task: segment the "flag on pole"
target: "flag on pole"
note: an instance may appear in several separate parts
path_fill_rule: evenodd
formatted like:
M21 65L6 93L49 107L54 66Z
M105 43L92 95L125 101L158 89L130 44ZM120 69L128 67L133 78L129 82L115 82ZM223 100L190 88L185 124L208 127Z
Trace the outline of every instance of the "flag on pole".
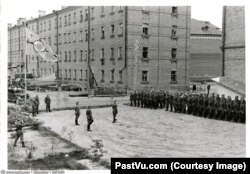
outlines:
M54 62L58 61L58 55L54 53L50 47L46 42L44 38L43 38L31 31L27 28L26 29L26 36L27 44L31 44L33 46L33 50L41 57L46 61L50 62Z

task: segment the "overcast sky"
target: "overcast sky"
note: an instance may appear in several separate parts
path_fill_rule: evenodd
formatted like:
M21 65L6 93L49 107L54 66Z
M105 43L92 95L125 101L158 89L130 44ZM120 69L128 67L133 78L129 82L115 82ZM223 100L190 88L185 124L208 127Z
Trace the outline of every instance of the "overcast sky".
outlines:
M8 0L5 4L7 8L6 9L5 13L7 18L6 19L8 23L10 23L15 24L17 19L20 17L25 17L23 18L29 19L32 17L37 17L38 15L38 10L45 10L47 14L52 12L53 9L57 10L61 8L61 6L76 5L102 5L104 4L99 3L104 1L97 1L90 1L94 3L90 4L86 4L84 0ZM213 3L208 4L204 4L197 2L199 3L192 3L187 5L191 5L191 16L196 19L208 21L221 28L222 24L222 4L217 3L216 7ZM126 4L133 5L159 5L157 4L148 3L148 1L136 1L136 3L135 4L130 1L124 1L118 0L120 1L105 1L105 5L128 5ZM169 5L165 3L163 3L159 3L162 5Z

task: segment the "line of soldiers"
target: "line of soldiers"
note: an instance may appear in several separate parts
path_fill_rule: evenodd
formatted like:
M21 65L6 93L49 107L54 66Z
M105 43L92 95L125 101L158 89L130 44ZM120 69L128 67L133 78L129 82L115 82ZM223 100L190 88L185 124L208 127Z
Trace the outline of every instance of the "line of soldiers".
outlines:
M168 111L179 113L188 114L196 116L214 119L230 121L236 122L245 123L246 114L245 109L245 100L242 96L240 100L237 95L233 101L229 95L226 99L225 95L220 96L219 94L215 95L213 92L211 95L205 94L180 93L176 92L177 93L170 93L169 91L155 90L147 91L146 89L141 91L135 91L130 94L130 105L133 106L147 108L155 109L160 108L164 108Z

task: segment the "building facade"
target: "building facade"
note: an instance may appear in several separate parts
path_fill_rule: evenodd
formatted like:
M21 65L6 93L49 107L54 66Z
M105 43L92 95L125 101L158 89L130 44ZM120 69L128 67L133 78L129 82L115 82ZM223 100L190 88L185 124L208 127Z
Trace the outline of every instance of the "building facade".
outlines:
M223 9L223 31L222 48L223 70L223 76L229 77L234 80L237 81L245 83L245 8L241 6L225 6Z
M179 7L155 7L93 6L89 7L79 6L71 7L66 7L47 15L41 12L38 18L29 20L9 28L9 65L24 64L24 54L27 60L27 71L38 77L56 73L57 78L66 83L76 84L83 87L83 89L87 89L88 63L99 86L112 86L134 88L171 88L188 86L189 80L190 37L191 20L190 7L181 6ZM58 63L52 63L44 61L35 54L31 46L25 46L25 25L32 31L38 34L45 39L55 53L59 55L59 59ZM22 67L16 71L23 71ZM21 33L17 34L20 29Z
M192 19L191 22L191 38L190 61L190 77L192 81L199 80L205 80L205 81L215 77L218 77L222 75L222 57L220 46L221 48L221 39L222 33L220 29L207 21L199 21L201 20Z

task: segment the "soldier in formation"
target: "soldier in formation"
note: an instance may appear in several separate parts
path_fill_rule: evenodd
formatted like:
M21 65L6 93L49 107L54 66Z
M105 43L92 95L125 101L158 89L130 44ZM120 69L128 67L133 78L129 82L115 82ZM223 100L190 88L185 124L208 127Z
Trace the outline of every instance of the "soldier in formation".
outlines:
M216 95L213 93L209 95L208 94L188 93L174 92L159 90L154 90L141 90L133 91L130 95L130 105L134 107L138 107L154 109L163 108L167 111L179 113L188 114L200 117L208 118L213 119L231 121L236 122L245 123L246 114L245 109L245 100L242 96L240 100L237 95L233 100L230 96L226 98L225 95Z

